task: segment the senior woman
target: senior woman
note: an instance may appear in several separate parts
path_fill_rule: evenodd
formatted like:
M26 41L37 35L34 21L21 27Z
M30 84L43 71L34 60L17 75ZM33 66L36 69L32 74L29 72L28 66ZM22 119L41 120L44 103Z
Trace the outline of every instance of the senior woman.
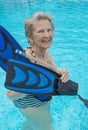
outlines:
M53 37L54 30L54 26L50 14L42 12L36 12L32 17L28 18L25 22L25 33L27 37L28 41L30 44L25 51L26 57L29 58L30 58L31 62L38 64L45 65L45 66L50 65L54 66L56 67L55 63L52 57L48 48L51 46ZM12 100L16 107L18 107L21 112L27 119L23 126L23 130L54 130L54 127L53 129L50 113L50 102L52 98L53 97L49 97L48 100L43 101L39 99L40 98L34 96L30 94L21 93L15 92L10 90L8 93L9 98L12 99ZM63 69L60 71L61 77L62 82L67 82L69 78L69 75L67 70L65 69ZM57 70L58 72L58 67Z

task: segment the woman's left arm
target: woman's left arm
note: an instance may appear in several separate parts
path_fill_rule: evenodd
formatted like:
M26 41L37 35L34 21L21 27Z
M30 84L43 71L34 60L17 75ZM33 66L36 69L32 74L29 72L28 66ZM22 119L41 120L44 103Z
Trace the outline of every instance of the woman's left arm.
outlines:
M63 83L66 83L69 79L69 74L68 70L64 68L62 69L60 69L58 68L57 67L49 51L48 50L49 63L50 64L57 68L57 70L57 72L61 75L61 79Z

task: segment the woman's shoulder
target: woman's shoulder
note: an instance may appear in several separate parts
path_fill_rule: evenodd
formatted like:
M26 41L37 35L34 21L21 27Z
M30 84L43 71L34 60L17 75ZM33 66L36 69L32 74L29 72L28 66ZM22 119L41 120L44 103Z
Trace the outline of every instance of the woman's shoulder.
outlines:
M46 53L48 61L48 63L54 66L56 66L56 65L54 61L53 57L49 49L47 49Z
M48 57L52 57L51 53L49 49L46 50L46 54Z

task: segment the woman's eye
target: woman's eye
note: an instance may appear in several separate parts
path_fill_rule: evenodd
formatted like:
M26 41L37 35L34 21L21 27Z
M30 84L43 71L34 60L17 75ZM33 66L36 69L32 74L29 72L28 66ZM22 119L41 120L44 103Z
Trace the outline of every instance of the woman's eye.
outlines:
M44 31L45 30L42 30L38 31L38 33L43 33Z
M52 30L52 29L48 29L47 32L53 31Z
M50 29L44 30L39 30L38 33L43 33L47 31L47 32L51 32L52 31L51 27Z

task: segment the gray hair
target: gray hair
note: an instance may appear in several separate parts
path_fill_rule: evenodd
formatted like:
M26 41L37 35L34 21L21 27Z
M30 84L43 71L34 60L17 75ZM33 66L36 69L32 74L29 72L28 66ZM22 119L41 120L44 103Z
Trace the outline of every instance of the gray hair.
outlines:
M34 30L34 25L35 21L38 21L44 19L50 20L49 21L51 24L53 31L54 29L54 25L53 24L51 15L47 13L42 12L38 12L34 14L35 15L29 18L25 21L25 35L30 38L31 38Z

